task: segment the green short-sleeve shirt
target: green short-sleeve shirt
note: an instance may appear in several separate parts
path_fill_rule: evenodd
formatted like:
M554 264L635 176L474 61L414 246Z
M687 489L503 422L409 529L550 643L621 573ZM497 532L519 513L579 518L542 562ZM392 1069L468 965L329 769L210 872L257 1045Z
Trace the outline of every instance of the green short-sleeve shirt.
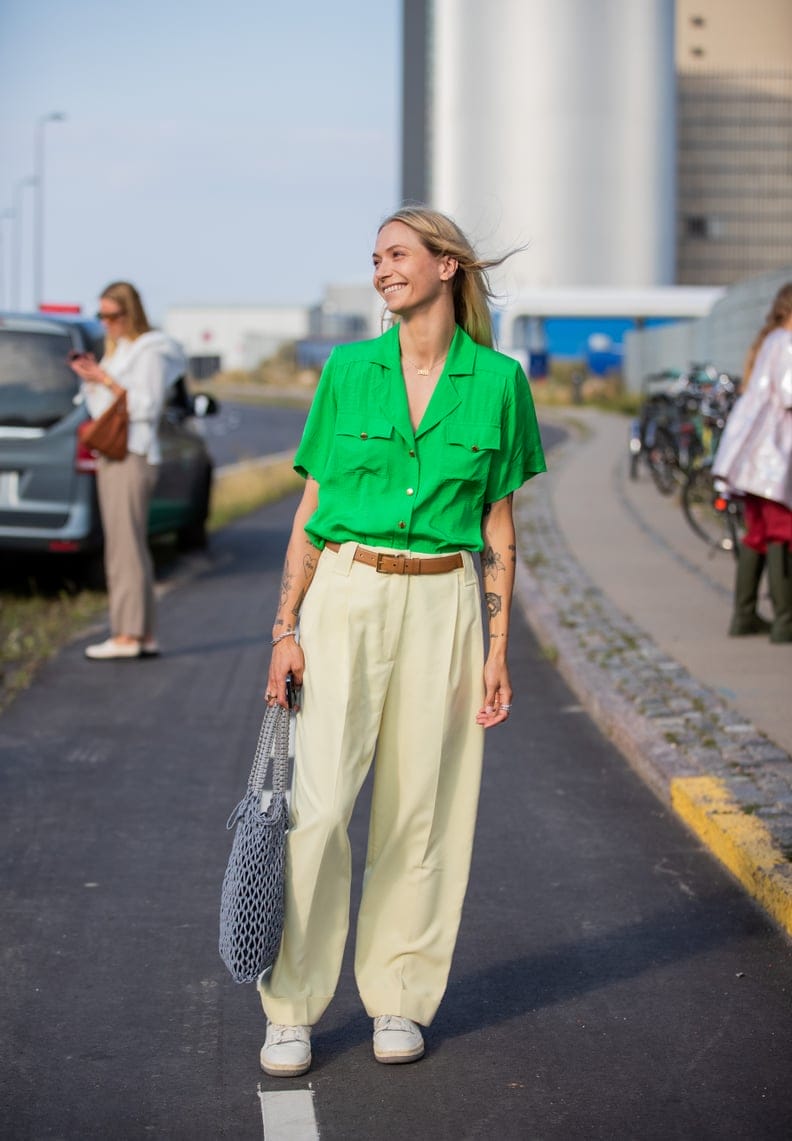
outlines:
M530 389L519 362L473 341L458 327L443 370L418 429L412 429L400 359L397 325L377 339L336 347L325 366L295 460L295 470L304 477L310 474L319 484L319 506L306 525L306 533L320 549L327 540L341 542L352 540L365 544L430 553L483 549L481 526L484 505L504 498L546 467Z

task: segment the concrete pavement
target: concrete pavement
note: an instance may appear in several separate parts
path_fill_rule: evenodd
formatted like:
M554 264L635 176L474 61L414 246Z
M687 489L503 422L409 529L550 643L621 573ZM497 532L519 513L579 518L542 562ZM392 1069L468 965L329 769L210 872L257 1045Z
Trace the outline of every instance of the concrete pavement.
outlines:
M662 499L646 476L634 484L627 477L627 420L585 408L567 412L553 412L550 422L563 424L571 433L564 447L553 449L549 475L527 485L517 497L516 511L522 559L518 568L517 595L542 645L589 712L644 777L786 930L792 933L792 686L792 646L772 646L766 638L727 638L734 564L727 554L712 555L688 528L677 501Z

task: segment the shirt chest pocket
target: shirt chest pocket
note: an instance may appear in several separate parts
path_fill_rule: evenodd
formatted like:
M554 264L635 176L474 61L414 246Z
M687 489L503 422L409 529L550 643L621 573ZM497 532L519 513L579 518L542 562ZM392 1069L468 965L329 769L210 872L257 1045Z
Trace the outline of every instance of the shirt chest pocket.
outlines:
M339 413L336 420L335 439L335 452L338 465L348 473L368 473L386 476L389 470L393 451L394 425L387 419L367 416L363 413Z
M500 425L480 422L458 422L447 424L442 456L444 473L450 478L473 483L483 486L488 476L492 457L500 449Z

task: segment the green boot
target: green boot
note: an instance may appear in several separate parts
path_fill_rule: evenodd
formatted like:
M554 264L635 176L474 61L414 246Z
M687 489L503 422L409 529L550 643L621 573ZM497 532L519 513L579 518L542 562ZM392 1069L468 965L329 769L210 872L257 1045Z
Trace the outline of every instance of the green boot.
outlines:
M756 609L759 585L765 563L765 556L751 548L741 545L739 549L735 587L734 611L728 632L730 636L742 636L762 633L767 634L770 630L770 624L757 614Z
M769 543L767 549L767 563L770 592L774 613L774 619L770 632L770 641L774 643L792 643L792 557L789 547L786 543Z

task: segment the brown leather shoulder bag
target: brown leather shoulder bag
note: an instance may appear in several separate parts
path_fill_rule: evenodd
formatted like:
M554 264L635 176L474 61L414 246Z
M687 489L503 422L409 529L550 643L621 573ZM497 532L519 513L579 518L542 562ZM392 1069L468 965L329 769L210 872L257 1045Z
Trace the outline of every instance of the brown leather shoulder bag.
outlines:
M128 425L129 421L126 392L122 392L98 419L85 421L80 427L79 431L82 442L88 447L109 459L116 460L123 460L127 453Z

